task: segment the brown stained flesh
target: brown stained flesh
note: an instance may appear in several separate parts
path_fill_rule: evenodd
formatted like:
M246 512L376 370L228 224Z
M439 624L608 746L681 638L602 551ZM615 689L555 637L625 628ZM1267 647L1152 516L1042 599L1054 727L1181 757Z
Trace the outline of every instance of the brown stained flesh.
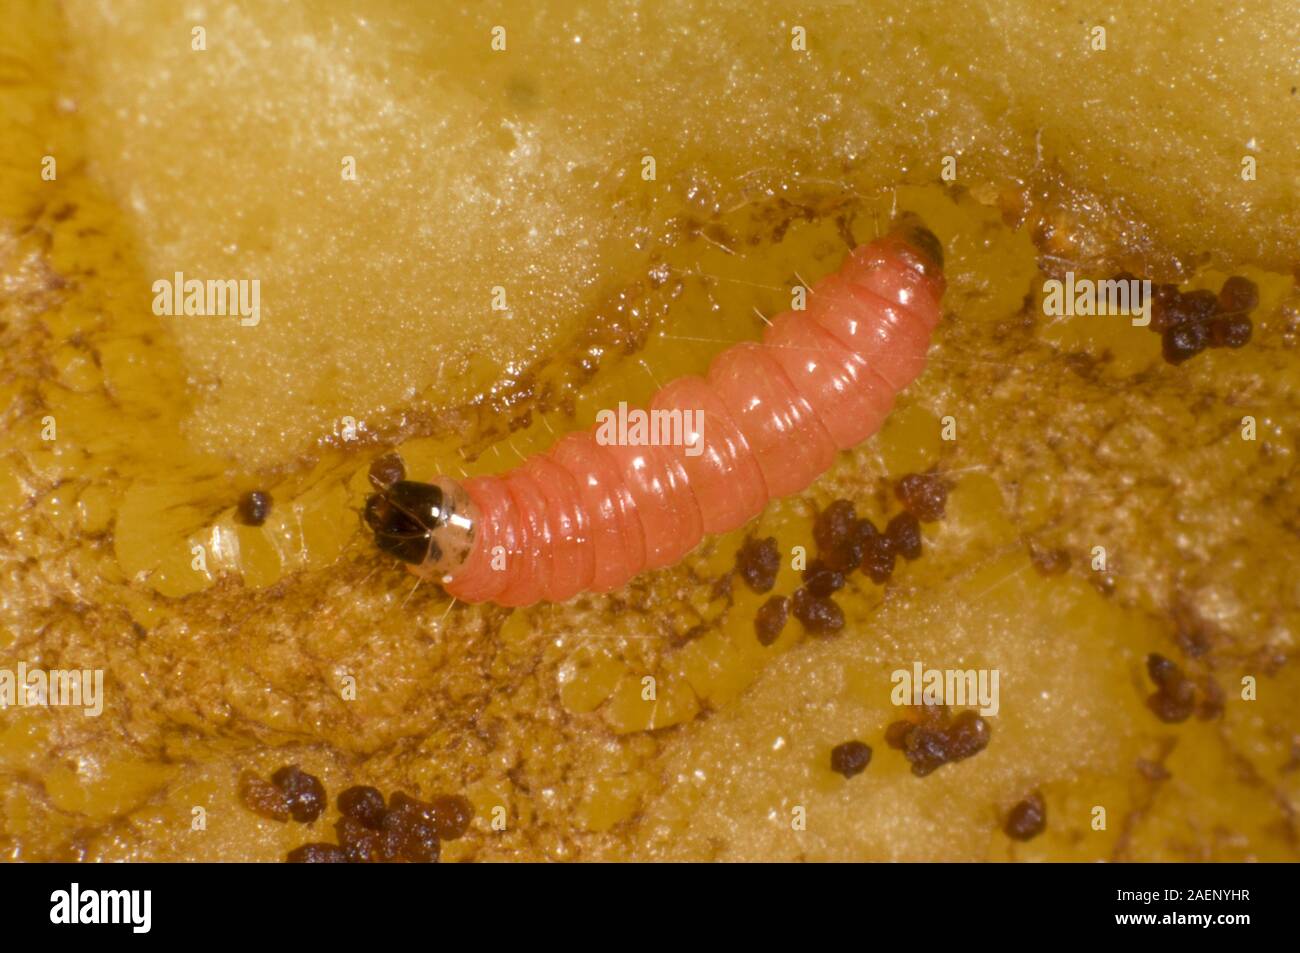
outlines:
M1184 675L1181 668L1171 660L1154 652L1147 657L1147 672L1152 682L1156 684L1158 690L1147 698L1147 706L1163 722L1172 724L1186 721L1196 709L1196 693L1194 683Z

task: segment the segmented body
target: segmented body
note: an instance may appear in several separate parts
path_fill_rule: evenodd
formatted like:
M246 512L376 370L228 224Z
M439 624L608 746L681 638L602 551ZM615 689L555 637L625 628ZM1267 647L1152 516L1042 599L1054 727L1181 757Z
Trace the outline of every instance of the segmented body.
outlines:
M564 601L583 591L605 592L621 587L641 571L667 566L682 558L708 534L728 532L756 516L770 499L796 493L829 468L837 451L855 446L880 429L898 393L922 371L932 333L940 319L942 253L930 233L917 229L889 234L850 253L841 268L812 287L805 310L785 312L771 321L760 342L739 343L717 355L705 376L674 379L654 395L649 409L703 411L703 451L691 456L683 446L619 446L599 444L594 431L572 433L508 473L465 480L462 487L473 505L473 532L462 556L436 568L446 590L461 600L519 606L544 600ZM432 558L414 571L432 576Z

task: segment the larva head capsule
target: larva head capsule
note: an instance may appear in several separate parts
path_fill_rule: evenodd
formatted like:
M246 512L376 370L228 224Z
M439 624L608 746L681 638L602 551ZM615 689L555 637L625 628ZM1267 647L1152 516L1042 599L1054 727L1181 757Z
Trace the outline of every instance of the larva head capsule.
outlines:
M942 244L936 235L922 223L918 216L908 214L899 218L884 242L900 259L927 279L936 294L936 300L943 295L947 284L944 275L944 256Z
M928 273L942 272L944 265L944 258L942 244L935 234L918 221L905 221L900 224L899 234L911 247L920 252L925 260L921 264L922 270Z
M470 555L478 523L478 514L471 498L459 484L447 478L440 478L431 483L400 480L371 495L366 502L365 519L374 534L377 547L408 564L408 569L423 577L442 581L453 577L464 565Z

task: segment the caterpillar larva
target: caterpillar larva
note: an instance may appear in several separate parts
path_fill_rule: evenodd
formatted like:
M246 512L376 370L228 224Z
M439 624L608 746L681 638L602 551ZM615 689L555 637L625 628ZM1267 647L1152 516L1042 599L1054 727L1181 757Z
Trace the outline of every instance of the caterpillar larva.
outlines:
M583 591L605 592L621 587L638 573L677 562L708 534L730 531L757 515L770 499L801 491L830 466L836 451L854 446L878 430L892 407L894 396L922 370L945 286L940 242L927 229L910 224L853 251L838 270L813 286L806 311L784 313L771 321L761 341L736 344L716 356L704 378L689 376L672 381L653 396L650 410L702 411L705 424L692 454L683 446L623 446L598 443L595 430L571 433L506 474L422 483L401 479L379 480L380 490L367 501L366 518L379 548L405 561L412 573L440 580L447 591L463 601L526 605L542 600L563 601Z

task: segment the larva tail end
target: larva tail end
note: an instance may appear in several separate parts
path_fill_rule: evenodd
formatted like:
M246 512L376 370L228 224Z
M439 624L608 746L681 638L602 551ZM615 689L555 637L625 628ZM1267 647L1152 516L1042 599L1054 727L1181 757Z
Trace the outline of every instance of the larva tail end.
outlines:
M367 498L365 519L374 534L377 547L407 564L408 570L421 577L436 580L454 576L462 569L469 558L479 524L479 517L474 503L461 485L447 478L440 478L430 483L401 480Z

